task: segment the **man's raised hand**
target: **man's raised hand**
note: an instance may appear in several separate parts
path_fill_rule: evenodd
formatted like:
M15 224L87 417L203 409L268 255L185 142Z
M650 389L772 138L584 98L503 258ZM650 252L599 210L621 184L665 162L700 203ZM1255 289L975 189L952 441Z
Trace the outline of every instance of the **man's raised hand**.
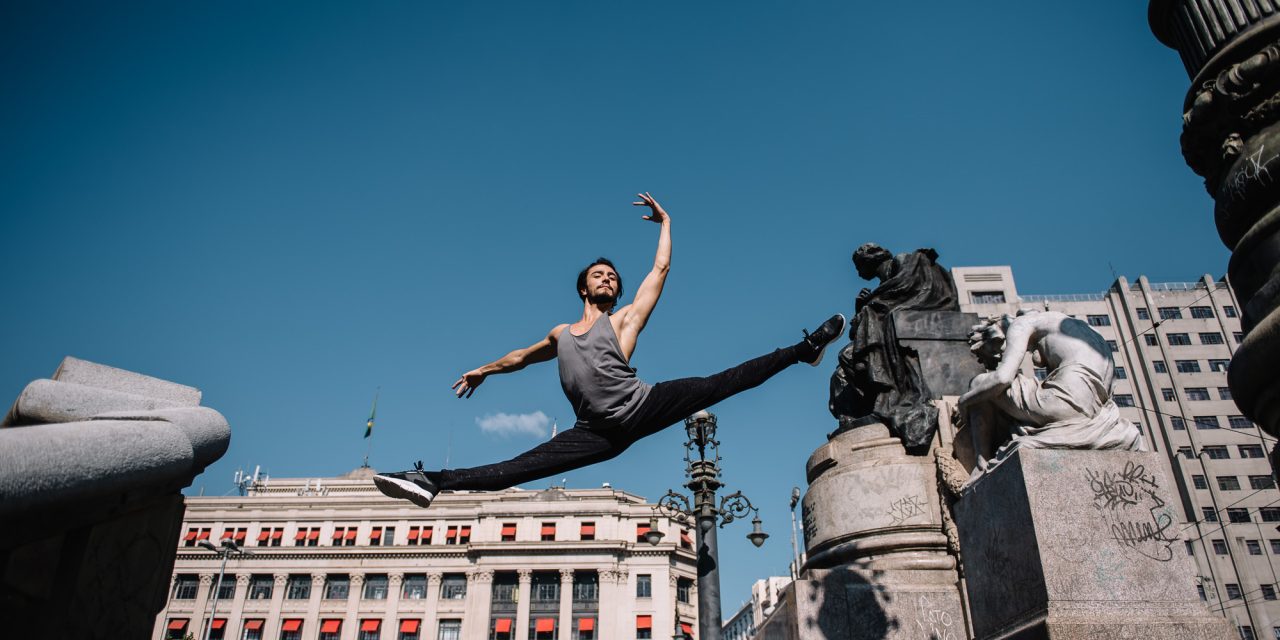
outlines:
M462 375L452 386L455 391L458 398L469 397L473 394L476 388L484 381L486 374L482 373L478 368Z
M670 220L670 217L656 200L647 192L638 194L640 201L633 202L633 206L648 206L652 212L648 215L643 216L643 220L649 220L658 223L662 223Z

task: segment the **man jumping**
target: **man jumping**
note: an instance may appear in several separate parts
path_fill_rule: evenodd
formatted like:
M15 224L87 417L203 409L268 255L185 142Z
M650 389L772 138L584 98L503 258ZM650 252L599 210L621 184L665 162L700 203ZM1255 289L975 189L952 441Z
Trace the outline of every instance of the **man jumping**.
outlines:
M640 286L632 303L615 310L623 285L611 261L599 257L578 275L577 291L584 304L582 318L575 323L556 325L544 338L529 347L516 350L491 363L465 373L452 385L458 398L470 397L489 375L514 372L532 364L558 358L561 384L578 420L575 425L550 440L507 461L472 468L425 471L420 461L413 470L376 475L374 481L383 494L427 507L441 490L497 490L555 475L616 457L637 441L733 395L756 386L793 364L803 362L817 367L827 346L844 332L845 316L834 315L799 342L711 376L686 378L649 385L639 380L629 362L641 333L660 296L670 268L671 248L671 218L654 198L645 192L634 205L649 207L651 213L642 217L661 226L654 266Z

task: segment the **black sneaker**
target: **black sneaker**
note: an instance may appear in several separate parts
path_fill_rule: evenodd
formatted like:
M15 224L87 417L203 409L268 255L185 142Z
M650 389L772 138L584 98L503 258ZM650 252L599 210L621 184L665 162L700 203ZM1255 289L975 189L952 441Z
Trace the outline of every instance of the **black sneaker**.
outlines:
M801 360L815 367L819 365L824 355L826 347L842 335L846 325L846 318L841 314L836 314L827 320L811 333L806 330L804 340L816 353L811 360Z
M408 500L423 508L429 507L434 497L439 493L439 489L432 481L428 479L423 469L421 461L418 461L413 470L375 475L374 482L378 489L385 495L392 498Z

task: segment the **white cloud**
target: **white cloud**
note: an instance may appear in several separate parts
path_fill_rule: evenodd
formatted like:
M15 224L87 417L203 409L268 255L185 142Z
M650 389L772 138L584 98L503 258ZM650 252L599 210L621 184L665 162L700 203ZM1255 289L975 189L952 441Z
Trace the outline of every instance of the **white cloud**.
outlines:
M476 423L484 433L503 437L524 436L545 437L551 419L541 411L536 411L531 413L519 414L496 413L476 418Z

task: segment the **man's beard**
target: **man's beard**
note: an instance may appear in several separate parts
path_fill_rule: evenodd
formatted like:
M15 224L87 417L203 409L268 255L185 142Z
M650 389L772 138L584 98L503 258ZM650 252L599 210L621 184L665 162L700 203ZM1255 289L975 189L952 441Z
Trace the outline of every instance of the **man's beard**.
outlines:
M607 303L611 306L616 305L616 295L609 293L592 293L587 296L587 299L591 304L596 305Z

